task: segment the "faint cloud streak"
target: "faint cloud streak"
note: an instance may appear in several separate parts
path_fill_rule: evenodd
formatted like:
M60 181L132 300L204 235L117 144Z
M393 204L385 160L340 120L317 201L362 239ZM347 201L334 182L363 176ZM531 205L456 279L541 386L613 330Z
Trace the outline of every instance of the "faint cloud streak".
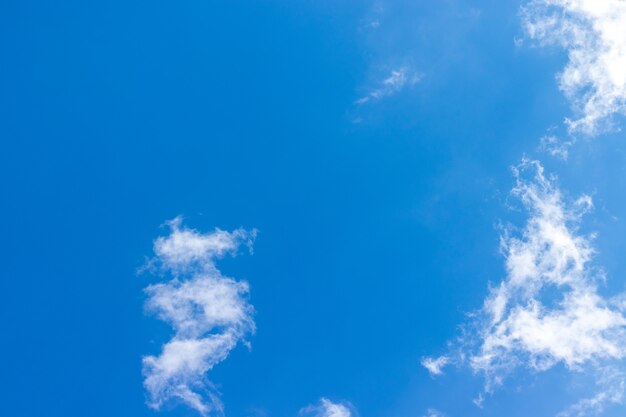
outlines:
M321 398L318 404L308 406L301 409L300 414L305 416L314 417L352 417L352 413L350 405L346 403L335 403L326 398Z
M381 99L395 94L407 88L411 88L420 81L422 77L420 73L413 71L407 67L402 67L392 71L380 84L378 87L373 89L363 96L355 101L355 104L359 105L363 105L369 102L381 100Z

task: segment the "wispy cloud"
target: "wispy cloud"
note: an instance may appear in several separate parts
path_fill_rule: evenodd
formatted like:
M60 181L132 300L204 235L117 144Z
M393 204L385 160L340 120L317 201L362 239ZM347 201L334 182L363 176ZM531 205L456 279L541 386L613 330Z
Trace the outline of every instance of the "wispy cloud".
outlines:
M485 320L481 324L482 344L478 352L470 357L471 366L486 375L491 385L498 382L502 374L525 358L528 364L536 370L546 370L560 362L574 370L594 359L621 359L626 353L624 326L626 319L598 293L597 285L605 276L589 267L593 251L590 238L577 234L577 226L581 215L593 205L589 196L582 196L569 207L565 205L560 192L544 174L542 165L535 161L526 161L516 170L517 184L513 192L522 202L531 215L520 236L503 235L501 244L506 257L507 278L491 292L484 305ZM552 288L559 292L557 299L551 299L548 290ZM521 176L529 172L533 176L526 180Z
M390 74L384 79L382 81L378 87L371 90L364 96L355 101L356 104L361 105L372 101L376 101L386 97L390 96L399 92L406 88L413 87L421 78L421 74L406 67L402 67L397 69L392 70Z
M218 394L206 378L206 374L218 363L224 360L235 346L254 332L253 308L247 300L249 288L247 283L224 277L216 267L215 260L227 254L235 254L240 245L245 244L251 246L256 231L248 232L241 229L229 233L218 229L209 233L202 233L182 226L182 218L177 218L169 222L171 230L169 236L157 238L154 243L155 256L150 263L152 270L172 274L168 282L151 285L145 289L147 296L146 309L172 326L175 335L163 347L159 356L148 355L143 358L144 385L149 396L148 403L152 408L158 409L167 402L176 401L184 403L204 416L222 413L223 409Z
M619 368L612 366L604 368L597 369L598 392L590 398L585 398L580 400L563 411L556 417L580 417L591 414L598 414L603 412L607 404L616 403L622 403L626 387L625 384L626 380L625 376Z
M553 157L566 161L569 157L569 148L575 144L575 139L571 137L567 139L563 139L557 135L550 133L548 133L540 139L539 151L545 152Z
M421 365L428 370L430 374L434 376L441 375L445 366L449 364L450 358L447 356L442 356L435 358L426 357L421 360Z
M624 31L626 27L626 3L622 0L533 0L522 8L523 23L529 37L545 44L559 45L568 51L569 62L558 76L561 89L573 104L576 114L576 119L566 121L571 132L578 132L593 135L610 127L613 116L617 114L626 114L626 35Z
M321 398L318 404L308 406L301 409L300 414L305 416L314 417L352 417L351 406L347 403L335 403L326 398Z
M445 417L445 415L439 411L431 408L432 409L428 409L426 413L423 417Z
M621 401L624 391L624 376L621 370L622 360L626 355L626 320L619 298L609 299L601 295L597 286L605 280L604 273L590 265L593 254L592 237L579 234L579 225L582 215L593 207L591 198L585 195L572 202L566 202L553 179L546 177L542 165L537 161L524 161L514 170L517 181L512 194L518 197L530 215L525 227L518 233L508 230L501 238L502 249L506 259L507 277L492 290L470 326L476 337L468 336L461 344L459 358L466 358L471 368L485 377L485 393L492 393L515 368L524 367L540 373L560 364L574 372L591 372L597 379L597 395L581 401L562 413L562 416L578 416L590 411L600 410L608 403ZM475 402L480 405L484 399L482 393Z

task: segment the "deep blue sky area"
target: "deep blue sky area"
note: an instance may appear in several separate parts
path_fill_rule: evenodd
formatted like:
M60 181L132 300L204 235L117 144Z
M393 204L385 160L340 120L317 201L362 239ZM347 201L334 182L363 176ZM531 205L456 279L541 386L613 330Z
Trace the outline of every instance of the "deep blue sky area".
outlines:
M552 403L546 386L560 385L560 370L526 375L523 389L514 383L492 397L484 410L471 404L483 381L466 369L451 370L443 380L431 378L420 364L421 357L439 352L455 335L467 312L480 308L490 285L504 277L504 265L499 249L499 224L524 220L510 204L511 169L523 156L540 157L568 194L591 193L597 205L582 229L596 232L597 259L611 279L607 289L623 290L625 229L626 147L622 132L578 141L566 163L538 152L539 139L550 126L558 126L571 111L554 78L567 60L564 51L513 43L523 35L518 16L520 1L456 0L426 2L286 1L165 1L51 2L26 0L0 3L0 250L2 254L0 293L1 415L9 417L193 416L193 409L166 406L160 413L146 407L141 368L142 355L156 354L172 333L167 325L144 313L144 288L158 278L136 272L152 254L152 240L167 233L164 222L182 214L188 226L201 230L259 229L253 252L217 261L223 274L249 281L257 328L249 350L240 346L208 376L220 389L227 417L295 417L301 408L323 397L349 401L362 417L420 417L432 406L452 417L554 415L577 395L565 387L562 400ZM398 67L412 68L421 75L412 87L362 105L356 103ZM617 408L605 415L621 415Z

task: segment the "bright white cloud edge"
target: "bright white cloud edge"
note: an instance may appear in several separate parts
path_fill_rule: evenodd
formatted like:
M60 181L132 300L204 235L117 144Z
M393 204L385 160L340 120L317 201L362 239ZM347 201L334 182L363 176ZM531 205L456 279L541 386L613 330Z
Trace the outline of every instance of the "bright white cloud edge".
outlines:
M179 217L169 222L170 235L156 239L154 243L155 258L150 262L151 269L171 274L171 279L167 282L150 285L144 290L147 296L146 309L170 325L174 331L172 339L164 345L159 356L148 355L143 358L144 385L148 394L148 406L158 410L165 404L172 402L182 402L203 416L223 414L223 406L219 398L219 394L205 376L215 365L224 360L235 347L255 331L253 316L254 310L248 299L249 286L246 282L224 277L215 265L215 260L227 254L235 254L241 244L251 246L256 231L248 232L242 229L228 232L217 229L209 233L202 233L182 226L182 219Z
M448 365L450 361L449 357L445 355L438 357L434 358L428 357L422 358L421 363L422 366L427 369L432 376L437 376L443 374L444 367Z
M522 8L523 25L528 36L543 45L557 45L567 50L568 62L563 71L558 74L559 87L571 102L575 110L576 118L566 120L570 132L594 135L612 128L612 123L615 115L626 115L626 32L626 1L620 0L532 0Z
M362 105L372 101L376 101L395 94L407 88L412 87L421 80L422 76L421 74L407 67L401 67L391 71L388 76L381 81L379 86L371 90L365 95L355 101L355 104Z
M626 357L626 319L623 313L625 305L623 295L612 298L604 297L599 290L605 279L604 273L591 265L594 249L592 244L593 236L582 235L579 231L580 218L593 207L591 198L585 195L571 202L566 201L553 178L546 177L543 167L538 161L525 160L515 168L516 184L512 192L521 202L530 215L525 226L518 234L508 228L501 238L502 251L506 259L506 278L489 293L482 308L468 325L477 338L466 336L459 342L454 364L468 364L472 370L483 375L485 380L485 391L474 401L481 406L485 395L493 393L515 369L524 368L540 373L560 364L572 372L587 372L595 378L597 392L590 398L583 399L562 412L560 416L579 416L603 411L608 404L621 402L624 394L625 379L622 360ZM444 355L444 359L427 359L422 364L434 375L440 374L442 366L451 361Z
M310 405L301 409L300 411L300 415L312 417L352 417L353 413L353 408L348 402L334 402L326 398L322 397L317 404Z

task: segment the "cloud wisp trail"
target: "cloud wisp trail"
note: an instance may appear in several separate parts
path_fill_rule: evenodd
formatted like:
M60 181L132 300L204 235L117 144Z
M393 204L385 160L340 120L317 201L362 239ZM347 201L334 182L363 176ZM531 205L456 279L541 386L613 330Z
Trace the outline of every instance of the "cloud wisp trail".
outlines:
M421 80L422 76L421 74L407 67L401 67L391 71L387 77L381 81L379 86L371 90L365 95L356 100L354 104L361 105L374 101L377 101L400 92L406 88L411 88Z

